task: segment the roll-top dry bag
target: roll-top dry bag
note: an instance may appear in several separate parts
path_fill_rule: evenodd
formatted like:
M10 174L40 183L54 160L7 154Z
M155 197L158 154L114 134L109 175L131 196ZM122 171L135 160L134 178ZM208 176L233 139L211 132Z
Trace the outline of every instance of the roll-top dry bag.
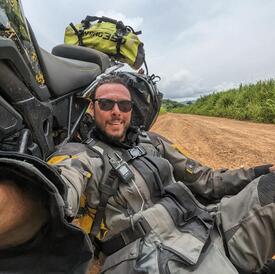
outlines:
M64 40L65 44L74 45L78 45L92 48L103 52L116 60L126 63L134 69L139 69L142 65L145 59L145 54L143 44L138 37L141 32L136 32L130 27L125 25L120 21L105 17L88 16L80 23L75 25L71 23L66 29Z

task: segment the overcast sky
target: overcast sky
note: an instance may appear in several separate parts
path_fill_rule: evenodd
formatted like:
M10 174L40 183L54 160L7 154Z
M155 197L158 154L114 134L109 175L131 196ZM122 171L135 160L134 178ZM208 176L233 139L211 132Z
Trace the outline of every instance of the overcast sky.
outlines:
M78 23L88 15L104 15L120 20L138 30L142 30L143 34L139 37L145 43L146 57L150 73L162 76L160 87L166 98L187 100L217 90L222 90L237 86L241 83L248 83L275 77L275 1L271 0L168 0L114 0L110 1L72 0L22 0L25 13L31 24L41 46L50 51L52 47L63 42L64 32L65 27L71 22Z

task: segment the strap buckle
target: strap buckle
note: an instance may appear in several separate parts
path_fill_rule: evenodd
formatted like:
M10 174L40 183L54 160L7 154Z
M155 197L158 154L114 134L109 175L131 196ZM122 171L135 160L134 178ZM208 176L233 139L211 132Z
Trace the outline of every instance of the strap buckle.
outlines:
M99 242L99 246L102 252L106 255L110 255L138 239L141 238L145 237L151 230L151 228L149 224L146 220L145 218L141 218L135 223L134 224L134 230L132 226L125 229L118 234L113 236L112 238L104 242Z
M135 148L128 149L128 151L130 155L132 158L133 159L140 157L146 154L146 152L143 147L137 146L133 147Z
M135 224L134 222L134 226L125 230L120 233L125 245L125 246L137 239L140 238L142 238L148 234L151 230L151 228L147 221L143 218L140 218Z

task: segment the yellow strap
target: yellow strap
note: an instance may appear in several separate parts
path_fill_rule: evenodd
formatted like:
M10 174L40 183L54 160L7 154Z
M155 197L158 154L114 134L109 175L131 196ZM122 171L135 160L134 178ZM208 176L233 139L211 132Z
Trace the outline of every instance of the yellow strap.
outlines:
M48 159L48 164L55 165L53 164L57 164L65 160L66 159L71 158L67 155L59 155L61 156L56 156L52 157L49 161Z
M90 233L94 219L96 213L96 209L86 206L86 197L83 193L81 196L80 203L80 207L87 209L89 211L85 214L78 218L78 223L81 228L88 234ZM100 240L101 240L105 238L108 232L108 229L103 221L102 221L100 225L100 229L96 237L97 238Z
M55 165L67 159L76 159L79 157L76 155L58 155L60 156L56 156L52 157L49 161L48 159L48 164L53 165ZM83 176L84 175L87 179L88 177L88 179L92 177L92 173L88 171L83 170L79 170Z
M93 220L87 213L86 215L84 215L79 218L78 219L79 226L88 234L90 231L92 226Z

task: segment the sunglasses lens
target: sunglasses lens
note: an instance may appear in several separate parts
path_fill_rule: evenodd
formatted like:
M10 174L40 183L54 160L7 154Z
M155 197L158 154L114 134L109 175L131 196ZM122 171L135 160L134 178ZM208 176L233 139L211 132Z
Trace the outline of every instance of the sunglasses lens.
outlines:
M123 101L118 101L117 104L118 102L118 106L120 110L120 111L124 112L128 112L131 111L132 107L132 102L127 100Z
M105 99L101 98L103 99L96 99L97 102L98 100L98 104L101 110L105 111L109 111L113 109L114 106L117 102L118 107L121 112L127 112L131 111L132 107L132 101L128 100L115 101L110 99Z
M115 101L107 99L102 99L98 100L98 103L101 110L106 111L111 111L109 110L113 109L114 105L115 105Z

